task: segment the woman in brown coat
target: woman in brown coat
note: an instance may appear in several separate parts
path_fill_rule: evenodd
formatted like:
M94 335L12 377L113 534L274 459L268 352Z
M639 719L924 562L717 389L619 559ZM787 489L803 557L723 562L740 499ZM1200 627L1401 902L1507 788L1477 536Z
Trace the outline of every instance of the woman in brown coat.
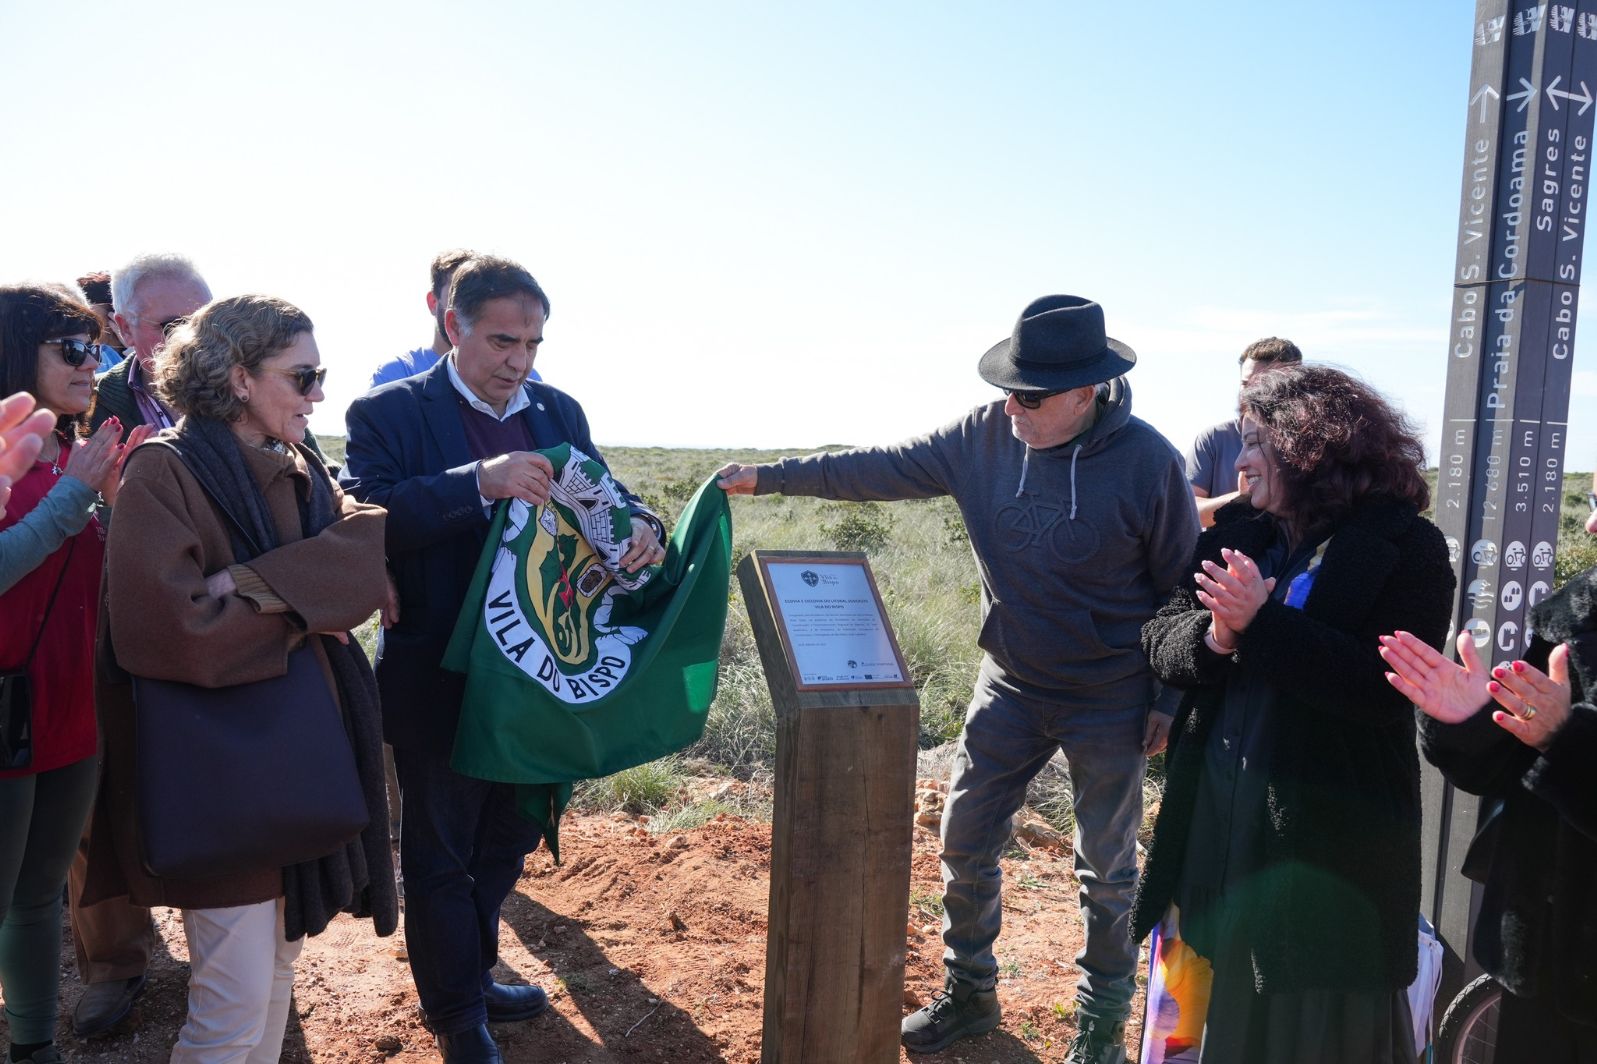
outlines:
M382 606L386 588L383 546L385 511L344 497L303 442L324 374L307 315L281 300L249 295L212 302L176 331L156 366L160 389L184 420L130 457L108 546L106 601L97 658L97 696L105 735L107 768L92 834L87 900L127 893L136 903L181 907L191 959L188 1012L172 1061L276 1061L283 1041L296 957L304 934L318 932L339 908L373 915L379 934L392 932L396 910L381 771L378 709L369 667L347 632ZM308 642L343 712L371 822L342 852L286 868L270 863L191 879L150 875L142 832L148 822L135 797L141 768L135 743L134 676L216 689L284 676L290 653ZM199 792L181 800L205 801Z

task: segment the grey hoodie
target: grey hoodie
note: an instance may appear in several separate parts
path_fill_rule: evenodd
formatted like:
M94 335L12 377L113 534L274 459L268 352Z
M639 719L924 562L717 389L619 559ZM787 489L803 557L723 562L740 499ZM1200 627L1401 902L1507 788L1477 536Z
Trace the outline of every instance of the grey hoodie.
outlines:
M1191 563L1198 522L1181 455L1153 428L1131 414L1130 386L1120 377L1107 385L1094 426L1075 440L1047 450L1033 450L1014 437L1001 401L980 407L927 435L889 446L789 459L758 467L757 495L774 492L855 501L953 497L962 512L980 574L982 623L978 642L998 680L1029 696L1067 700L1074 706L1127 708L1151 703L1160 692L1140 646L1140 631Z

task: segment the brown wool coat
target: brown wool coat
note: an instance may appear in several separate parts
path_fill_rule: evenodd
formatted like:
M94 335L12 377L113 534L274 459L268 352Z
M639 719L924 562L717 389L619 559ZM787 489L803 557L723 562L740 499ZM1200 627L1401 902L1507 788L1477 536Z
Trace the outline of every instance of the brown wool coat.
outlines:
M96 663L96 699L104 743L104 774L92 821L85 902L126 895L142 905L202 908L238 906L274 899L283 894L281 869L272 867L205 879L155 878L143 866L134 797L136 772L131 674L213 687L266 679L286 673L288 654L311 632L345 631L365 621L382 603L385 593L384 530L386 511L334 491L340 518L313 539L302 539L296 492L308 492L310 475L301 456L247 448L246 460L267 500L282 546L233 570L240 590L217 599L206 593L205 577L235 563L224 521L180 459L165 447L144 447L129 458L109 537ZM315 651L332 686L331 674L318 642Z

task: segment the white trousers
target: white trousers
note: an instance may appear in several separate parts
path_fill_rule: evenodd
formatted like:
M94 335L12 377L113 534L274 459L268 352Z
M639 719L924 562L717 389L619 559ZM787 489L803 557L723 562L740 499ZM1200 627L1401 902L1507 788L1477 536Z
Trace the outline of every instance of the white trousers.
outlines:
M304 941L284 942L283 903L280 899L251 905L211 909L184 909L182 915L191 963L187 1017L170 1059L173 1064L276 1064L281 1054L291 1000L295 961Z

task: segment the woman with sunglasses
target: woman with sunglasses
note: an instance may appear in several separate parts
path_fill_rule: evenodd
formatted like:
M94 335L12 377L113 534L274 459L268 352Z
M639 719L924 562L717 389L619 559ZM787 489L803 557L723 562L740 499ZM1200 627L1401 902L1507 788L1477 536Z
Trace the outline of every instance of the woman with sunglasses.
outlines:
M174 1062L276 1061L281 1053L297 955L306 934L316 934L340 909L373 916L379 935L393 932L397 917L381 759L380 716L371 668L348 632L385 604L384 510L345 497L304 442L325 374L308 315L280 299L243 295L211 302L175 330L156 362L156 387L181 420L131 457L108 549L104 633L98 650L97 691L104 726L107 770L91 836L86 900L126 894L139 905L180 907L191 960L188 1015L171 1058ZM135 745L133 676L217 688L285 676L290 654L308 643L343 719L368 805L369 826L354 842L320 858L284 869L269 862L192 878L150 875L141 854L136 781L144 768Z
M108 424L88 439L81 438L92 399L98 323L89 307L54 285L0 286L0 395L27 392L56 417L35 460L13 480L0 522L0 721L0 982L11 1039L7 1059L44 1064L62 1059L53 1044L57 1006L62 892L95 791L97 734L91 670L105 532L96 512L116 501L121 460L120 425Z
M1159 960L1174 977L1170 996L1149 1009L1155 1049L1198 1053L1204 1064L1412 1064L1417 1054L1406 990L1416 976L1420 878L1420 803L1414 715L1407 699L1386 684L1377 638L1399 627L1435 647L1445 638L1454 583L1443 536L1421 513L1429 501L1422 445L1404 419L1368 386L1328 366L1296 364L1252 376L1241 391L1243 448L1236 462L1249 493L1217 511L1215 525L1200 536L1189 575L1141 634L1155 673L1185 692L1171 735L1167 783L1132 918L1137 938L1160 930ZM1154 1020L1179 1015L1173 1030Z

